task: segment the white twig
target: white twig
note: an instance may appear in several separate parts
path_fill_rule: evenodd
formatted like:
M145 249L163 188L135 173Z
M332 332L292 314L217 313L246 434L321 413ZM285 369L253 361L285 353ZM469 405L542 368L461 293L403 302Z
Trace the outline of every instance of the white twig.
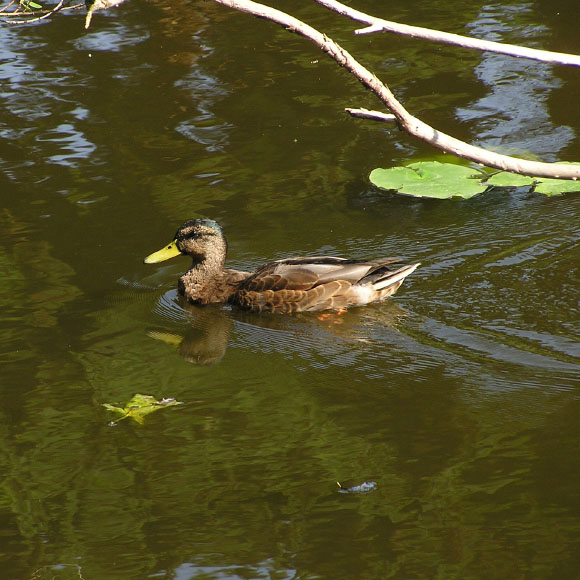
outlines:
M385 31L447 44L457 45L461 47L503 54L518 57L565 65L580 66L580 56L571 54L540 50L502 43L477 39L430 29L397 23L372 16L347 6L335 0L313 0L319 4L337 13L368 25L366 28L355 31L356 34L364 34Z
M353 117L372 120L390 123L396 122L397 118L393 115L384 113L378 111L370 110L363 108L345 108L345 111Z
M376 94L395 116L401 128L410 134L444 151L480 164L511 172L531 176L580 180L580 165L567 165L535 162L502 155L473 146L440 132L412 115L398 102L389 88L338 44L314 28L279 10L248 0L213 0L217 3L270 20L310 40L322 50L328 54L341 66L347 69L366 87Z

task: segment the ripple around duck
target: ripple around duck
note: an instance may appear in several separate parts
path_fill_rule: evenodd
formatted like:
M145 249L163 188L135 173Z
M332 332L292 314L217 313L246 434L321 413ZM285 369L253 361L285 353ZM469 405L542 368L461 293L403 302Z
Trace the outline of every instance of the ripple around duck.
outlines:
M526 345L522 340L518 343L507 344L505 337L507 333L494 332L485 334L480 331L469 329L460 328L435 321L430 319L423 326L430 336L462 351L470 351L484 355L498 361L515 365L520 365L556 371L573 372L580 371L580 364L574 364L573 360L565 361L550 355L549 351L540 348L534 349L531 344Z
M287 358L293 358L304 361L298 364L299 369L340 367L353 373L353 377L363 378L383 378L392 372L403 373L439 365L440 351L416 343L412 338L398 331L397 325L404 325L407 313L395 303L384 303L368 308L353 308L343 315L332 313L304 314L287 316L265 315L254 315L233 311L232 315L236 323L232 339L232 347L245 349L264 354L278 353ZM408 348L419 348L424 356L408 357Z
M396 299L400 304L410 304L415 314L399 329L417 342L412 347L417 359L440 360L450 369L480 383L482 388L503 390L530 386L561 390L575 388L580 382L580 316L579 301L580 257L578 250L580 223L580 200L576 197L550 199L528 195L523 206L521 196L501 197L502 203L495 207L495 203L500 197L492 195L490 200L462 206L455 214L456 218L463 212L465 218L456 223L434 224L433 228L416 233L419 239L428 241L421 246L421 266ZM476 216L474 210L477 204L486 205L486 211ZM562 203L566 203L567 220L562 220Z
M493 332L506 335L508 337L513 337L524 343L531 345L531 348L537 348L541 349L545 352L551 352L555 358L573 363L577 360L580 365L580 341L575 337L557 336L552 334L533 331L529 331L516 328L511 328L507 326L499 324L500 325L490 325L485 328Z
M187 323L188 313L184 308L181 303L176 289L173 288L163 293L157 300L153 309L153 313L168 322L182 324Z

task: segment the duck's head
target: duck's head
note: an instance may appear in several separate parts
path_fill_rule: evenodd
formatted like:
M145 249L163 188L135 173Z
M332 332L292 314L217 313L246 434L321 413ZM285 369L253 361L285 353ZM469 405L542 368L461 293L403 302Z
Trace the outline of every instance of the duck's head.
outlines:
M178 229L172 242L160 250L151 254L144 259L144 263L148 264L161 262L181 254L190 256L196 261L200 261L209 256L218 256L224 260L227 250L227 241L221 227L216 221L205 218L188 220Z

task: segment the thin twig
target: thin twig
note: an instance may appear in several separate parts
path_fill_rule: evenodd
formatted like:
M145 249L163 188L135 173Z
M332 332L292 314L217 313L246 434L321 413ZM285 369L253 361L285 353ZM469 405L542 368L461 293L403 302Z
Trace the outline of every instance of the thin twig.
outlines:
M569 179L575 180L580 179L580 165L564 165L529 161L495 153L470 145L437 130L410 114L397 100L389 88L338 44L317 30L292 16L273 8L248 0L213 0L217 3L270 20L310 40L322 50L328 54L340 65L352 73L362 84L373 92L388 108L395 116L401 128L410 134L444 151L480 164L506 171L530 176Z
M580 66L580 56L571 54L541 50L479 39L418 27L397 23L372 16L347 6L335 0L313 0L317 3L337 13L348 17L356 21L368 24L366 28L355 31L356 34L364 34L382 31L386 31L416 38L420 38L435 42L456 45L461 47L491 52L557 64L576 66Z
M60 0L58 4L52 9L46 13L42 15L37 17L19 21L10 20L9 22L12 24L18 24L34 22L42 20L47 18L51 16L60 10L66 0Z
M345 111L353 117L377 121L389 123L397 122L395 115L383 113L378 111L370 110L363 108L345 108Z
M7 5L1 8L0 9L0 13L7 11L10 7L17 3L17 0L11 0Z
M30 16L35 16L17 21L11 17L19 16L21 17L24 13L20 11L17 11L10 13L1 14L0 19L10 24L26 24L39 21L48 18L57 12L61 12L80 8L85 5L80 3L72 6L67 6L66 3L69 3L73 0L60 0L58 4L53 8L49 10L38 10L30 12Z

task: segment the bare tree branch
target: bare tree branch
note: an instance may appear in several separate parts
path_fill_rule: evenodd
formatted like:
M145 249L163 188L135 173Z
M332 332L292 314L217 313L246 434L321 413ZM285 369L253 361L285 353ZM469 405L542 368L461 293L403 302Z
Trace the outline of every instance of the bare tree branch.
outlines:
M449 33L387 21L364 13L349 7L335 0L313 0L317 3L337 13L348 17L356 21L368 24L367 28L357 30L355 34L364 34L382 31L391 32L417 38L479 50L563 65L580 66L580 56L569 54L535 49L496 42L477 39Z
M322 50L331 56L336 62L354 75L362 84L373 92L388 108L396 118L401 128L410 134L444 151L480 164L515 173L538 177L559 178L576 180L580 178L580 165L567 165L535 162L502 155L473 146L440 132L411 115L397 100L389 88L338 44L317 30L301 21L279 10L248 0L213 0L217 3L270 20L310 40Z

